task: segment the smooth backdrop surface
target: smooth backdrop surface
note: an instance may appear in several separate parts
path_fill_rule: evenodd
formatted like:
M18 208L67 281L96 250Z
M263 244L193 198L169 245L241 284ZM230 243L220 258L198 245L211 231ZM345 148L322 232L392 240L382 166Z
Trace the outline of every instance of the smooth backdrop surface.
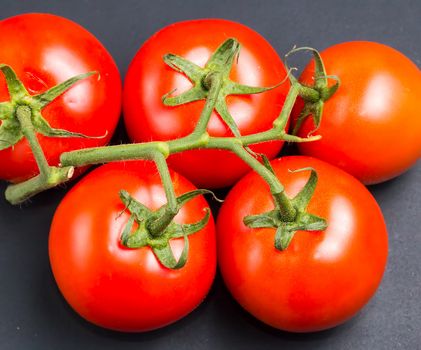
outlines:
M55 209L67 190L63 188L44 193L21 207L13 207L0 198L0 349L149 349L411 349L421 349L421 243L420 226L421 166L419 165L397 179L370 188L383 210L389 232L389 257L387 270L382 284L374 299L353 320L335 329L315 334L299 335L285 333L266 327L244 312L232 299L218 276L209 296L201 306L188 317L167 328L146 334L121 334L102 330L85 322L69 308L58 291L49 268L47 248L49 225ZM123 77L130 61L141 44L158 29L175 21L207 17L219 17L239 21L253 28L265 36L280 54L287 52L293 45L308 46L323 49L335 43L351 40L367 40L378 41L394 47L410 57L416 64L421 65L421 1L249 1L213 1L193 0L186 1L86 0L58 1L0 0L1 18L27 12L49 12L67 17L84 26L100 39L115 58ZM305 63L307 56L295 59L298 65ZM121 127L115 141L125 137ZM0 186L1 193L6 188L3 182Z

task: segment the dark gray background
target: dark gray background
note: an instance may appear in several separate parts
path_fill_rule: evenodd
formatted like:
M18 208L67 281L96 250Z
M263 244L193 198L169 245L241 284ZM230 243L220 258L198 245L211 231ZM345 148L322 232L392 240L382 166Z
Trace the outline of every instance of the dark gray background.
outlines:
M64 301L57 289L50 270L47 251L47 241L50 222L57 205L66 192L64 188L44 193L22 207L12 207L0 198L0 349L138 349L280 349L421 349L421 266L419 229L421 166L419 165L397 179L370 188L382 208L388 225L390 241L388 266L382 285L374 298L353 320L335 329L314 334L296 335L273 330L263 325L244 312L229 295L219 276L205 302L188 317L169 327L146 334L121 334L103 330L89 324L76 315ZM158 29L175 21L206 17L219 17L239 21L255 29L268 39L279 53L285 53L295 44L302 46L308 45L320 49L342 41L363 39L382 42L400 50L421 66L421 1L198 1L126 1L122 0L92 1L24 1L0 0L2 18L25 12L50 12L72 19L85 27L100 39L114 57L123 76L131 59L141 44ZM116 140L125 136L121 127ZM5 184L0 184L0 191L4 192Z

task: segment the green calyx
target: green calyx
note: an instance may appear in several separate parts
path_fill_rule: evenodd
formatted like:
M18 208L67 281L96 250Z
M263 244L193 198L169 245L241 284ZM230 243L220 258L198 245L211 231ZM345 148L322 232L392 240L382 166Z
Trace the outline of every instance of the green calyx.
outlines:
M190 200L200 195L213 192L208 190L201 189L188 192L176 198L176 210L171 209L172 216L164 228L160 225L159 232L153 229L155 222L160 221L168 215L169 205L167 204L155 211L153 211L134 199L127 191L120 191L120 197L122 201L131 215L121 235L121 241L124 246L132 249L136 249L148 246L152 249L156 257L163 266L172 269L178 269L183 267L186 263L188 257L189 245L189 241L188 236L197 232L204 228L208 222L210 217L210 210L206 207L204 217L197 222L188 224L179 224L173 221L173 219L183 205ZM170 246L170 240L184 237L184 246L181 254L177 261ZM134 224L137 223L137 227L132 233Z
M38 140L37 134L41 134L48 137L71 137L94 138L80 133L76 133L61 129L52 128L47 121L43 117L41 113L42 109L81 80L97 73L91 72L73 77L60 84L56 85L45 92L34 96L30 95L11 67L4 64L0 64L0 69L6 78L6 82L10 97L10 101L0 102L0 151L12 147L17 143L24 138L27 140L37 164L39 171L38 175L21 183L9 185L6 190L6 199L13 204L18 204L23 202L35 194L54 187L67 181L73 176L74 170L74 166L68 166L60 167L50 166Z
M0 64L0 69L5 77L10 97L10 101L0 102L0 151L13 146L23 138L25 133L22 125L18 117L18 110L25 108L30 114L30 120L35 132L50 137L89 137L80 133L76 133L61 129L52 128L49 124L43 117L41 113L42 109L70 88L79 81L97 73L91 72L73 77L43 93L34 96L30 95L11 67L4 64Z
M276 249L281 250L285 250L289 245L296 231L304 230L307 231L319 231L324 230L328 227L326 220L315 215L308 213L306 209L313 195L317 182L317 174L315 170L311 168L303 168L295 171L311 171L310 177L303 188L294 198L290 199L291 204L295 210L295 215L288 218L283 215L283 212L275 200L275 209L262 214L245 216L244 220L244 224L251 228L276 228L275 240L274 244Z
M301 84L299 95L304 101L304 106L297 120L292 133L293 135L297 134L304 121L311 116L315 127L309 134L310 135L318 129L320 125L323 112L324 103L336 92L340 85L340 81L339 77L326 75L326 71L321 57L319 52L313 48L307 47L303 47L299 48L296 48L290 51L285 57L285 61L287 61L288 56L300 51L309 51L313 54L315 67L314 79L314 83L312 86L308 86ZM334 85L329 86L329 78L335 81ZM290 78L291 82L298 82L291 74Z
M166 64L175 70L185 75L193 84L192 88L176 96L172 96L173 91L163 96L162 101L167 106L176 106L195 101L207 99L210 92L213 78L214 75L219 75L221 81L214 108L230 129L234 136L238 137L240 134L238 127L228 110L226 102L226 97L230 95L245 95L261 93L272 89L276 87L255 87L240 84L232 81L229 77L234 61L238 56L240 51L240 44L235 38L229 38L219 46L210 58L204 68L201 67L189 61L182 57L172 54L165 55L163 59Z

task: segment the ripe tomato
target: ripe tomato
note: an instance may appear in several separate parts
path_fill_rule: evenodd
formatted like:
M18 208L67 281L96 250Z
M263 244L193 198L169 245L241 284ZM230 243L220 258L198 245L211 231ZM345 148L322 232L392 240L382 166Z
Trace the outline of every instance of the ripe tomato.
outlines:
M212 283L216 268L216 254L215 231L212 217L203 229L189 236L190 247L187 261L183 268L176 270L168 269L159 263L150 247L130 249L122 245L120 238L123 230L130 216L119 198L119 189L125 189L138 200L151 209L156 209L166 203L166 198L156 169L151 162L146 162L111 163L97 169L85 177L66 195L55 213L50 232L49 248L51 267L60 290L73 309L84 318L99 326L121 331L144 331L164 326L181 318L193 310L205 297ZM174 220L179 223L191 223L200 220L204 214L203 209L209 207L201 195L193 199L184 205ZM171 175L177 195L193 190L194 186L182 176L172 171ZM175 256L179 256L183 248L183 238L171 240L171 246Z
M274 248L275 230L267 228L253 229L246 227L242 221L245 216L269 211L274 207L267 184L255 173L250 173L237 183L229 193L220 211L217 224L218 254L220 270L229 289L236 300L248 311L263 322L279 329L296 332L317 331L335 326L347 320L363 307L375 292L381 280L385 267L387 255L387 233L382 214L375 200L364 186L350 175L329 164L311 157L293 156L271 161L276 174L283 184L289 197L295 196L305 184L309 176L309 171L293 172L288 171L308 167L314 168L318 172L319 181L308 207L308 212L327 219L328 227L325 231L297 231L290 244L283 252Z
M64 18L48 14L23 14L0 21L0 63L10 65L31 95L39 94L78 74L97 71L100 75L94 75L79 82L43 109L42 114L52 127L80 133L90 136L107 136L99 139L46 137L38 133L38 139L50 165L57 165L62 152L88 147L103 145L109 141L115 129L121 111L121 82L118 70L111 56L97 39L85 29L73 22ZM27 141L23 139L13 146L0 151L0 178L15 182L34 176L38 173L38 168ZM0 73L0 101L10 101L4 76Z
M325 103L321 125L317 132L323 136L321 140L306 144L300 144L299 148L301 153L319 158L342 168L367 184L379 183L401 174L414 164L421 155L421 118L419 118L419 101L421 97L421 73L417 66L401 53L387 46L372 42L347 42L330 47L321 53L322 58L328 75L337 75L341 81L341 85L337 92ZM300 80L305 84L313 83L314 64L310 63L305 69ZM304 136L314 129L314 124L309 117L298 134Z
M166 65L162 59L165 54L172 53L186 58L203 68L213 52L228 38L235 38L242 44L238 62L234 64L230 76L231 80L243 84L255 86L272 86L282 81L286 75L284 66L276 52L264 38L246 26L230 21L218 19L203 19L176 23L166 27L151 37L140 49L131 63L125 80L123 105L126 128L131 139L136 142L155 140L168 140L185 136L192 132L204 105L204 99L175 107L165 106L161 100L162 96L172 91L177 95L189 89L192 85L187 77ZM196 150L174 155L169 158L170 166L187 177L199 187L221 187L231 185L250 169L234 155L226 151L206 150ZM277 88L260 94L228 96L226 100L228 108L239 129L240 133L245 135L271 129L273 120L278 116L290 84L286 82ZM208 126L208 133L213 136L233 136L218 114L214 111ZM282 146L282 142L268 142L251 147L255 152L264 153L272 159L277 154Z

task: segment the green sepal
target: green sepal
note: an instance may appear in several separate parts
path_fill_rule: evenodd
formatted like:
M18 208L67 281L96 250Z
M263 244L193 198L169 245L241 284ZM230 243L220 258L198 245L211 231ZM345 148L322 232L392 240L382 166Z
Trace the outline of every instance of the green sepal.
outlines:
M229 95L241 95L258 94L271 90L279 86L281 84L273 85L275 86L263 87L259 87L244 85L232 82L233 81L228 81L226 82L225 91L229 91Z
M292 204L301 211L305 211L314 193L318 181L318 177L317 173L314 168L308 167L289 171L293 173L305 171L310 171L310 176L303 188L300 191L292 200Z
M316 49L309 47L302 47L298 48L295 48L288 53L285 57L286 58L290 55L299 51L310 51L313 56L315 66L314 79L314 84L311 86L301 85L300 95L305 104L296 122L292 134L296 135L306 119L311 116L314 124L314 129L308 134L310 135L316 131L320 127L323 111L324 103L336 92L340 85L340 80L338 76L327 75L323 61L320 54ZM329 87L328 79L335 80L335 84ZM290 82L297 82L296 78L291 75Z
M62 129L52 128L46 119L44 119L39 111L32 111L32 123L36 132L48 137L55 137L68 138L72 137L79 138L98 138L96 137L92 137L85 135L81 133L72 132L67 130ZM103 135L99 138L104 137Z
M98 72L94 71L82 74L72 77L61 83L40 94L36 95L32 97L33 103L38 104L41 109L48 105L58 97L75 85L76 83L89 77L95 74L98 74Z
M251 215L244 217L243 221L245 225L251 228L273 228L277 227L280 223L280 219L279 210L274 209L270 211L263 214Z
M184 237L184 244L182 252L177 262L169 244L162 246L156 247L152 247L153 252L162 265L170 269L178 269L182 268L186 264L188 256L189 246L189 241L187 237Z
M235 137L237 137L241 136L241 134L237 125L235 121L229 112L226 103L225 98L218 98L218 99L215 105L215 109L219 115L224 121L231 131Z
M164 105L172 107L177 106L184 104L189 103L200 100L206 99L207 93L207 92L203 90L200 86L196 86L192 88L181 94L174 96L169 96L174 92L170 92L162 97L162 101Z
M234 58L238 57L240 50L240 43L234 38L229 38L220 45L212 55L206 64L206 68L212 71L216 71L222 73L222 75L228 77L231 71L234 60Z
M218 200L214 193L210 190L206 189L197 189L185 193L177 197L177 203L180 207L192 199L200 195L209 194L211 194L214 198Z
M294 235L295 231L290 229L288 229L286 225L281 225L276 229L275 240L275 248L281 251L286 249L289 245Z
M135 219L135 214L131 213L130 217L124 228L122 233L120 239L123 245L128 246L128 241L131 235L131 234Z
M314 193L318 181L317 172L312 168L302 168L290 172L310 171L310 176L305 185L295 197L291 199L291 203L296 210L296 214L292 221L288 221L284 219L278 207L265 213L254 215L248 215L243 220L244 224L251 228L275 228L276 230L274 245L276 249L283 250L288 247L294 236L295 232L300 231L321 231L327 229L327 224L326 220L306 211L308 205ZM273 171L268 160L263 158L265 166L270 170Z
M297 225L295 226L295 230L316 231L321 231L326 229L328 225L326 220L318 216L311 214L303 212L302 212L297 215Z
M208 194L212 194L216 199L216 197L212 191L204 189L198 189L196 190L190 191L183 194L176 198L176 212L178 212L185 203L194 198L200 195ZM166 212L170 210L168 204L167 204L156 210L158 211L153 212L148 216L146 224L149 229L151 228L151 223L158 220L168 214L173 218L175 215L174 211L170 211L170 213ZM171 224L173 223L171 220Z
M310 115L313 119L314 129L309 132L307 136L309 136L319 129L321 122L323 111L324 103L321 99L315 102L306 102L296 121L292 134L296 135L304 122Z
M136 200L125 190L121 190L119 194L121 200L126 207L129 211L131 213L136 216L137 220L141 220L141 218L145 217L151 213L151 210Z
M19 79L13 69L8 65L4 64L0 64L0 69L5 77L7 86L12 103L30 96L23 84Z
M171 238L175 238L184 237L184 244L182 252L179 257L178 262L175 258L169 244L162 246L152 247L152 249L161 264L168 268L173 269L179 269L185 266L188 257L189 247L189 240L187 236L194 233L199 231L205 227L210 217L210 210L206 207L206 213L204 217L199 221L191 224L175 225L174 231L175 231Z
M329 86L325 88L320 91L320 94L322 101L326 101L331 98L338 89L339 89L340 85L340 79L338 76L334 75L327 75L324 77L333 80L335 80L335 84L329 87Z
M164 266L171 269L178 269L183 267L187 260L189 249L189 243L188 236L197 232L204 228L208 223L210 216L210 210L206 207L204 217L197 222L186 224L179 224L173 221L158 235L152 235L147 225L150 220L155 220L165 213L167 208L167 204L154 211L151 210L136 200L125 190L120 190L120 198L131 215L121 235L121 243L128 248L132 249L136 249L148 246L151 248L159 262ZM187 202L197 196L212 192L204 189L200 189L185 193L176 198L178 210ZM184 243L183 250L178 260L175 258L170 245L170 240L184 237ZM135 222L137 223L137 228L132 233Z
M12 103L8 102L1 102L0 105L0 120L13 119L14 108L13 107Z
M73 77L60 84L56 85L45 92L37 95L31 96L12 68L8 65L0 64L0 71L4 74L10 97L10 101L0 103L0 120L2 121L0 127L0 150L6 149L13 146L23 138L22 128L16 116L17 110L20 106L27 106L31 112L31 121L34 127L34 131L48 137L67 137L90 138L102 138L105 136L97 136L93 137L82 134L61 129L52 128L42 115L41 110L58 97L68 90L78 82L98 72L90 72Z
M166 64L174 70L180 73L184 74L188 77L190 81L195 82L201 81L203 77L203 69L199 66L188 60L180 56L173 54L169 53L164 56L163 59Z
M317 49L311 48L306 48L312 52L315 64L315 82L314 87L319 91L322 89L326 88L328 84L328 81L326 77L326 70L322 59L320 54Z
M19 122L14 119L7 119L2 121L0 127L0 150L6 149L14 145L18 142L23 138L23 134L21 130Z
M215 103L215 110L236 138L241 136L237 125L234 119L229 112L226 102L226 96L233 95L258 94L276 88L279 84L274 86L266 87L254 87L241 84L231 81L229 77L235 57L238 57L240 50L240 44L235 38L229 38L221 44L211 56L206 64L204 68L198 66L182 57L172 54L165 55L163 59L166 64L177 72L182 73L192 82L193 86L192 88L176 96L172 96L174 91L169 92L162 97L162 101L164 105L173 107L200 100L205 100L208 96L210 88L209 84L210 78L216 72L222 76L221 88Z
M203 218L197 222L188 224L177 225L174 229L173 238L183 237L184 236L188 236L199 231L203 228L205 227L209 220L210 216L210 210L209 208L205 208L205 214Z

